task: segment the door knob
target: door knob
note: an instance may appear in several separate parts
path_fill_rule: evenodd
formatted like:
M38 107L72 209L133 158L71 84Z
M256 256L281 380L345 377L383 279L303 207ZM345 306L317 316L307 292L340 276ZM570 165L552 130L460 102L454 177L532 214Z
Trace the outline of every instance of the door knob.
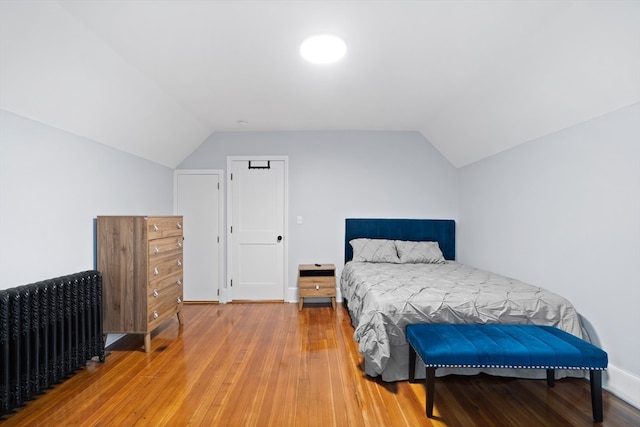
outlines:
M282 241L283 237L284 236L279 235L277 236L277 240L278 242Z

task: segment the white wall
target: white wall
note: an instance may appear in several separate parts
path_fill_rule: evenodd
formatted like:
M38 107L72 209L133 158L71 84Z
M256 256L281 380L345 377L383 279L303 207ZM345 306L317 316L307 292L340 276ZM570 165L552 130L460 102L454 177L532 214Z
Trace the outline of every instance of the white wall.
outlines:
M608 388L636 405L640 405L640 218L640 103L538 139L460 169L460 215L458 227L458 258L462 262L530 282L553 291L571 300L583 318L592 339L609 354L610 369L605 377Z
M94 268L94 218L99 215L172 214L173 204L173 170L52 127L0 110L0 288L4 289Z
M236 132L214 133L177 168L182 169L226 169L226 156L263 155L286 155L289 159L289 280L290 298L295 298L297 266L302 263L334 263L340 272L344 257L344 222L346 217L447 218L457 218L457 171L419 132L328 131L324 132ZM296 216L303 216L303 225L296 224Z

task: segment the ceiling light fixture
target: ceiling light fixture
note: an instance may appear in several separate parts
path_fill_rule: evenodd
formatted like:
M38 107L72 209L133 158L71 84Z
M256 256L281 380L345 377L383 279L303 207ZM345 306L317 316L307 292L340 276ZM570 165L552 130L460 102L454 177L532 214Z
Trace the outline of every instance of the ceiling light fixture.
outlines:
M336 62L345 56L347 48L345 42L337 36L329 35L317 35L306 39L301 45L300 50L301 56L310 62L317 64L328 64Z

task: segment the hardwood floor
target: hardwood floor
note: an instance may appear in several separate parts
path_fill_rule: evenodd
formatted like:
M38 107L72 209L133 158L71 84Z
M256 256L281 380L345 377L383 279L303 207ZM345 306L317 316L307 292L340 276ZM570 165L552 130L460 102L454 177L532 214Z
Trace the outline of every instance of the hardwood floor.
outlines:
M297 304L262 304L186 305L183 311L185 324L181 329L175 319L167 323L152 336L151 353L144 353L141 336L127 336L109 348L105 364L90 362L86 368L5 418L0 424L8 426L314 426L528 426L593 425L588 381L578 379L558 380L554 388L547 388L545 380L524 380L490 377L445 377L437 380L434 419L426 419L424 384L386 383L364 376L348 313L341 305L334 311L330 306L298 308ZM604 426L640 426L640 411L604 391Z

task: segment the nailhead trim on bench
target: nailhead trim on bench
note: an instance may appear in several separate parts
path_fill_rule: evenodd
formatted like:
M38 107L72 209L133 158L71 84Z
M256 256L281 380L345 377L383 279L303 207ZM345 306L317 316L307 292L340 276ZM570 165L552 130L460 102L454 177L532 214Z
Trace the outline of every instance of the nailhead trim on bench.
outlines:
M425 364L426 367L430 367L437 368L441 367L448 368L494 368L517 369L542 369L575 370L604 370L607 368L578 367L558 366L549 366L527 365L522 365L518 366L514 365L494 365L490 364L484 365L463 365L441 364Z

